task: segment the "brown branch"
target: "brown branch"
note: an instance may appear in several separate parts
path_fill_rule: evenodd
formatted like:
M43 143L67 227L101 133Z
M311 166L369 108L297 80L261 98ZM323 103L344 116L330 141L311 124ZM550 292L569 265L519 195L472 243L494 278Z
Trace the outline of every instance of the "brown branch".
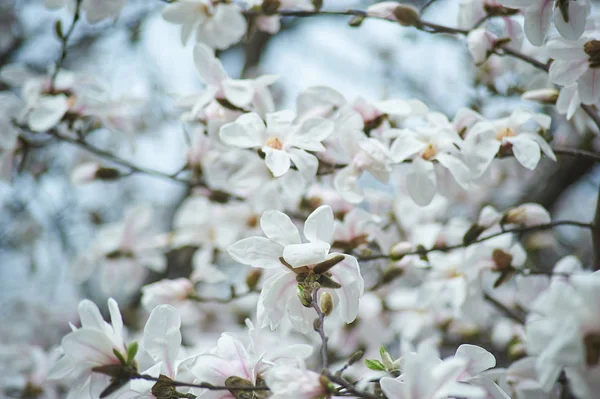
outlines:
M63 35L61 31L59 38L61 42L61 54L56 64L55 69L51 77L50 84L50 93L54 92L55 86L55 82L59 72L66 58L67 54L67 48L68 42L73 32L76 25L80 18L82 0L76 0L75 8L72 22L70 27L68 31Z
M314 289L312 296L312 306L315 310L318 317L315 321L314 329L318 332L321 339L321 348L320 352L322 365L323 369L328 369L328 352L327 345L328 339L325 333L324 329L324 325L325 315L319 306L318 295L318 290Z

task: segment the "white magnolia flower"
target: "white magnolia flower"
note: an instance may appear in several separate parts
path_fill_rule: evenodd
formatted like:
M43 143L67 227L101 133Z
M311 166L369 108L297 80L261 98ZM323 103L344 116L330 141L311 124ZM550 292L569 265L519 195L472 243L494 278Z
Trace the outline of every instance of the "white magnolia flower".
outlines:
M416 353L410 353L403 357L401 364L402 374L396 379L385 377L381 379L381 387L386 396L390 399L445 399L450 396L473 399L486 397L485 390L467 383L459 382L461 375L469 369L469 361L462 357L456 356L441 360L437 350L428 340L420 344Z
M260 149L265 155L265 163L275 177L283 176L290 168L292 162L305 177L310 178L315 177L318 167L318 159L308 151L318 152L326 150L321 142L333 133L334 127L333 122L322 118L312 118L304 120L301 124L293 124L296 115L290 110L266 114L266 126L259 114L251 113L242 115L234 122L225 125L221 128L219 136L224 143L239 148L253 148Z
M69 385L72 397L78 397L77 392L81 393L83 398L88 393L91 397L97 396L98 391L95 396L91 389L108 386L108 377L91 371L93 367L112 365L118 365L122 363L113 351L119 352L126 360L127 350L123 338L123 323L118 304L110 297L108 304L111 317L111 324L104 321L97 306L89 300L83 300L79 305L79 312L81 323L81 328L72 327L73 331L66 335L62 340L62 350L64 354L49 372L48 379L68 379L73 381Z
M488 398L493 399L511 399L492 379L487 377L485 371L493 369L496 365L496 360L493 354L482 348L475 345L463 344L458 347L454 358L465 359L467 362L467 369L459 376L458 380L478 386L485 390Z
M492 33L486 28L480 28L471 30L467 36L467 46L477 65L483 64L500 43L505 47L518 51L520 50L522 44L523 34L521 26L516 21L511 18L502 18L504 25L502 31L497 34Z
M334 225L333 212L329 206L320 206L307 218L303 231L308 242L302 242L299 231L288 216L278 211L268 211L263 214L260 221L261 227L267 237L250 237L237 242L228 248L229 254L237 261L255 267L274 270L275 274L265 281L258 301L258 316L261 326L270 325L273 329L277 327L286 313L293 326L305 334L311 330L315 312L304 304L298 296L310 295L314 287L313 282L318 282L321 288L318 293L328 292L333 296L335 309L346 323L352 322L357 315L359 300L364 290L364 283L357 260L352 256L334 253L329 253ZM333 266L320 265L325 270L315 272L315 268L328 260Z
M560 99L562 113L565 109L572 110L568 114L573 115L573 108L580 102L584 104L595 104L600 98L600 71L598 67L598 55L600 55L600 37L597 31L588 32L576 41L567 40L560 37L550 39L545 47L547 55L555 60L550 66L549 75L551 81L558 85L569 87L568 92L563 94L564 98ZM575 83L577 88L575 97L574 87Z
M287 366L274 366L270 370L266 375L265 382L270 389L272 394L269 398L276 399L286 399L290 398L299 399L318 399L327 396L328 392L328 388L327 384L322 382L322 378L320 374L309 370Z
M527 345L527 352L532 355L537 355L536 368L539 381L545 391L550 391L563 369L569 381L570 390L579 398L590 399L596 397L598 377L600 373L599 339L600 335L600 303L598 296L600 289L600 273L584 273L570 274L569 279L553 279L549 288L540 295L533 304L526 323Z
M184 45L195 30L195 38L197 42L203 43L212 48L223 50L240 41L245 34L247 29L247 25L246 20L242 14L241 9L236 4L219 2L215 3L207 0L180 0L170 4L164 9L163 14L164 19L172 23L178 24L182 25L181 40Z
M376 139L368 137L363 131L365 122L359 113L353 111L341 114L336 121L336 131L338 131L338 139L340 144L350 161L347 166L337 172L334 179L334 186L343 199L352 203L360 203L364 197L363 189L359 186L358 181L365 171L384 184L388 182L391 170L388 148L383 143Z
M498 0L501 4L507 7L525 9L525 21L524 30L529 41L536 46L541 46L549 30L552 18L559 33L566 39L571 40L577 40L583 33L585 28L587 16L589 15L591 8L588 0L561 0L557 1L551 0Z
M528 169L533 170L538 164L541 158L541 152L556 162L556 156L546 141L536 132L527 127L527 123L534 123L543 129L549 129L551 120L547 115L534 113L524 110L516 110L508 117L490 121L481 121L475 124L468 132L464 142L463 151L465 161L475 176L479 177L485 172L497 154L501 155L512 152L519 163Z
M411 169L406 178L407 190L413 200L421 206L429 204L437 191L437 184L433 161L436 161L449 170L458 183L464 188L470 187L470 174L468 168L459 157L459 148L462 144L462 140L453 126L443 114L431 112L427 116L427 124L413 129L390 129L387 134L397 137L390 148L391 159L397 164L411 159Z
M82 0L81 7L90 23L95 23L107 18L113 18L118 16L126 1L127 0ZM70 10L74 10L76 0L44 0L44 4L47 8L54 9L64 7L66 4Z

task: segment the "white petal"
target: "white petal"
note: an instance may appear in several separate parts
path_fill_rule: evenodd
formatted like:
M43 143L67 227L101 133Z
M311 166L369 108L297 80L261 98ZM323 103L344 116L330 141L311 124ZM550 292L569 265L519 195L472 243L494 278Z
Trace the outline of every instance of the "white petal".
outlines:
M304 121L297 131L293 133L289 140L289 144L308 151L324 151L325 147L320 143L332 134L334 130L334 123L329 120L321 118L311 118Z
M425 143L419 140L415 137L413 133L407 130L402 130L400 135L395 140L390 148L390 153L391 157L394 162L398 163L402 162L407 159L411 156L424 150L427 146Z
M193 58L194 56L194 63L202 78L208 85L220 86L221 81L227 79L227 74L222 65L220 60L215 57L212 49L204 44L198 42L194 48Z
M432 200L437 190L435 171L432 163L424 160L420 157L416 157L413 161L412 170L407 174L406 179L407 189L410 196L418 205L423 206L428 205Z
M493 354L492 354L483 348L475 345L464 344L459 346L456 352L456 357L462 358L467 360L467 368L465 371L471 376L477 375L486 370L493 368L496 364L496 360Z
M108 305L109 311L111 318L111 322L112 328L116 336L122 339L123 335L123 322L121 313L117 302L112 298L108 298Z
M567 61L556 61L551 64L549 71L549 76L551 81L556 84L566 86L575 83L588 68L588 59L579 59L581 60Z
M283 246L294 244L300 244L301 242L300 236L297 228L288 216L281 212L274 210L263 212L260 222L261 227L266 236L271 240Z
M600 96L600 69L593 68L589 68L578 80L578 91L580 100L584 104L595 104L598 100Z
M290 148L288 151L291 160L297 168L300 173L310 182L317 174L319 161L315 156L303 150L294 148Z
M537 166L541 158L541 154L540 149L537 143L526 137L516 136L505 139L512 144L512 150L518 162L522 164L526 168L532 170Z
M388 398L397 399L413 399L410 393L405 391L404 386L405 384L396 379L391 378L387 377L383 377L380 381L381 388L385 394Z
M436 156L435 159L437 159L441 165L448 169L453 176L460 185L465 189L469 187L471 183L471 177L470 172L466 165L461 161L457 158L451 155L442 153Z
M326 258L330 248L329 244L322 242L313 242L315 243L292 244L285 247L283 251L283 256L286 262L290 264L294 268L303 266L312 265L324 261Z
M283 267L279 259L283 254L283 247L275 242L263 237L250 237L243 239L228 247L227 251L233 259L241 263L255 267L269 269Z
M177 311L172 305L159 305L152 311L144 329L143 344L144 348L155 362L163 362L169 371L169 375L175 375L174 363L178 355L181 344L182 337L180 332L181 320Z
M113 347L106 335L99 331L82 328L72 332L63 338L62 342L62 346L66 354L73 358L78 362L87 362L98 365L105 365L114 363L116 357L113 352Z
M49 130L58 124L68 110L69 108L67 98L64 94L53 96L44 96L39 99L35 108L30 113L28 119L28 126L32 131L39 132Z
M552 16L553 2L552 0L540 0L535 2L525 10L525 23L524 30L529 41L536 46L541 46L543 43L549 27Z
M344 260L336 265L330 270L334 281L340 283L342 287L334 291L338 298L337 308L343 321L349 323L354 321L358 313L359 305L359 301L364 291L364 281L360 272L360 268L357 259L349 255L344 255ZM330 257L342 254L331 253Z
M304 234L307 239L312 242L319 242L319 241L330 244L334 227L334 217L332 209L329 205L321 205L308 216L305 223L304 230Z
M265 130L265 124L257 113L249 113L241 116L234 122L229 123L222 126L219 132L219 137L225 144L241 148L254 148L259 147L264 144L262 136Z
M555 8L554 13L554 21L557 29L564 38L571 40L577 40L583 33L585 29L587 17L589 15L591 8L589 3L585 0L581 1L568 1L568 12L569 22L565 21L558 7Z
M242 108L246 106L251 102L253 98L255 93L252 81L248 80L238 80L228 79L222 82L222 86L225 97L230 103L238 107Z
M291 160L289 155L286 151L273 149L273 148L264 146L263 149L266 155L265 160L266 165L271 171L275 177L279 177L285 174L289 170L291 165L290 162Z
M362 190L358 186L357 181L360 176L351 165L338 171L335 176L334 181L334 186L336 190L342 197L346 201L356 204L360 203L364 198Z

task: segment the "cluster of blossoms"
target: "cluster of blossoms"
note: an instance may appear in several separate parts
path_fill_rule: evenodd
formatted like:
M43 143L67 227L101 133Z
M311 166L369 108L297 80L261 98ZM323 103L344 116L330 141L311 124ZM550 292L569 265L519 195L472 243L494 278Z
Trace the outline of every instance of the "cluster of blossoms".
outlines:
M78 163L70 179L75 184L119 180L135 173L159 176L188 188L168 226L160 226L150 204L127 208L121 220L99 226L95 240L71 262L72 279L108 300L109 324L96 304L87 299L79 302L79 318L52 352L33 345L0 351L0 359L26 350L17 378L10 374L11 384L25 396L58 397L67 388L68 398L161 399L185 398L230 399L324 399L338 396L377 399L507 399L553 399L569 393L580 399L593 399L600 388L600 275L569 254L552 266L539 267L530 250L559 245L553 236L539 232L565 223L594 230L592 223L554 221L549 211L536 202L504 207L485 194L486 188L514 189L508 175L523 176L548 160L557 163L549 115L517 105L494 117L480 107L463 107L450 117L413 98L349 99L330 86L312 86L300 92L292 109L278 109L271 88L279 78L271 74L239 79L229 75L215 52L236 45L253 27L273 34L279 31L283 10L311 16L320 12L320 1L250 1L245 8L228 1L176 0L161 8L164 20L181 26L182 45L193 39L193 62L204 85L200 92L175 96L179 119L189 137L187 152L179 155L184 166L173 175L137 166L89 143L95 131L107 128L113 135L133 132L144 104L135 98L113 99L106 85L94 78L58 67L54 73L40 75L14 64L0 70L0 80L11 89L0 93L0 176L11 178L21 151L42 137L67 141L119 165L115 168L96 162ZM490 72L485 83L492 90L499 79L494 73L499 57L515 53L549 75L528 87L524 97L556 104L557 111L570 119L581 106L598 104L600 48L587 0L462 0L458 28L445 28L423 21L418 9L395 2L381 2L353 15L353 27L367 18L383 19L426 31L463 34L476 65ZM46 1L47 8L68 7L77 17L82 11L90 23L118 17L126 1ZM477 207L472 220L452 208L452 200ZM560 96L554 88L545 90L550 83L562 86ZM115 298L128 307L122 314ZM520 52L529 45L531 56Z

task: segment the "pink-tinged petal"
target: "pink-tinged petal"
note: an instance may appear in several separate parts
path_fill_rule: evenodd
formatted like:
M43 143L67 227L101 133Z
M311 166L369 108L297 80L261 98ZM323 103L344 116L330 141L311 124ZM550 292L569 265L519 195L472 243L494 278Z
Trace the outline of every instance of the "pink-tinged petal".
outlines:
M286 262L290 264L293 268L311 265L321 262L325 260L330 249L330 245L324 242L318 241L316 242L287 245L283 251L283 256Z
M436 179L434 167L432 163L424 160L420 157L416 157L413 161L412 170L407 174L406 179L407 190L412 199L419 205L422 206L428 205L432 200L436 193L437 189Z
M211 354L204 354L199 355L192 369L192 373L201 381L210 383L214 385L224 385L225 380L229 377L232 376L231 363L228 359L223 359L222 357Z
M425 143L417 139L412 132L406 130L402 130L399 136L395 140L390 148L390 155L392 159L395 163L399 163L405 161L413 155L419 153L424 150L427 146Z
M240 340L227 333L223 333L218 341L216 355L230 361L230 370L231 374L248 380L254 382L255 378L251 358L243 344Z
M313 331L313 321L316 316L316 311L312 308L308 308L302 305L297 295L291 295L287 298L286 309L288 318L293 328L303 334L307 334Z
M488 378L476 377L469 380L470 384L480 387L485 390L487 395L484 399L511 399L509 395L502 390L495 382Z
M241 116L234 122L229 123L222 126L219 132L219 137L225 144L240 148L256 148L263 145L263 136L265 129L264 123L258 114L254 113L249 113Z
M549 70L549 76L551 81L556 84L566 86L574 83L587 71L589 61L586 59L579 59L572 61L561 61L559 60L552 63Z
M226 99L232 104L238 107L242 108L248 106L252 100L254 96L255 91L251 80L238 80L228 79L222 82L222 88Z
M303 150L294 148L290 148L288 151L291 160L297 168L300 173L309 181L313 179L316 175L318 170L318 165L319 163L317 157Z
M388 398L399 399L413 399L410 394L405 388L405 384L396 379L385 377L380 380L380 384L383 391Z
M467 364L467 360L455 357L444 360L440 363L432 370L431 375L433 378L432 385L434 393L442 390L443 386L451 382L456 381L459 376L466 370Z
M304 234L307 239L312 242L316 242L320 241L326 243L330 243L332 237L334 225L334 216L331 207L327 205L321 205L309 215L305 222L304 229Z
M534 46L541 46L543 43L549 28L552 16L553 4L553 0L542 0L534 2L525 12L525 23L524 28L527 38Z
M468 168L462 161L455 157L449 154L441 153L435 157L441 165L448 169L457 182L465 189L469 187L471 183L471 176L470 172Z
M526 137L518 136L511 137L504 139L508 142L512 144L512 150L515 157L519 163L529 170L533 170L538 164L541 158L540 148L537 143Z
M228 247L227 251L233 259L241 263L255 267L269 269L283 267L279 259L283 254L283 246L266 238L260 237L250 237L243 239Z
M563 37L569 40L577 40L583 34L586 25L586 21L591 9L590 4L585 0L581 1L568 1L568 14L569 22L565 21L562 13L559 7L554 8L554 21L557 29Z
M62 346L66 354L72 358L77 362L88 362L97 365L106 365L118 362L113 352L113 348L112 344L106 335L99 331L82 328L69 334L62 339Z
M181 321L177 311L172 305L159 305L152 311L144 329L143 346L150 356L156 362L163 362L166 367L169 376L175 376L175 363L181 344L181 336L180 329Z
M266 280L261 291L257 307L257 317L260 322L262 328L268 325L274 330L278 327L285 312L285 308L288 301L292 297L297 300L296 295L297 284L295 274L286 270L272 276Z
M261 227L266 236L271 240L283 246L294 244L301 244L301 239L297 228L288 216L280 211L271 210L263 213L260 222Z
M525 8L530 6L540 0L500 0L497 2L506 7L517 8Z
M338 171L334 179L334 186L337 192L341 195L343 199L351 203L356 204L360 203L364 199L363 191L358 186L358 179L361 173L358 173L351 165Z
M594 104L599 101L600 93L600 69L590 68L579 78L578 85L578 89L579 97L582 103L587 105Z
M285 174L289 170L291 166L290 162L291 160L289 155L286 151L274 149L266 146L261 149L266 153L265 161L266 165L273 174L274 177L279 177Z
M493 368L496 364L496 360L493 354L492 354L483 348L475 345L463 344L458 347L455 356L467 360L467 365L465 371L469 376L475 376L486 370Z

